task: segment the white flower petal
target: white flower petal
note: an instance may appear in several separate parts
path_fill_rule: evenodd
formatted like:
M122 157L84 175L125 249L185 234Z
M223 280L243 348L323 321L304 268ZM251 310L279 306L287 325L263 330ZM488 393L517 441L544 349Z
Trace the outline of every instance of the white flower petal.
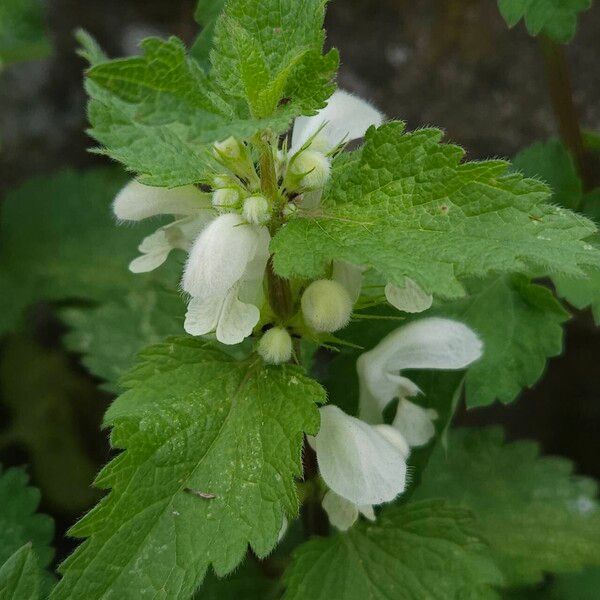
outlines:
M384 121L384 115L366 101L343 90L337 90L329 99L327 105L313 117L300 117L295 120L293 129L290 155L295 154L311 136L315 135L319 128L325 124L319 135L323 135L327 140L330 150L343 141L351 141L363 137L368 128L372 125L378 126Z
M262 228L246 224L239 214L228 213L220 216L213 220L199 235L192 247L186 265L182 283L183 289L194 297L205 298L217 295L224 295L243 275L249 262L254 258Z
M402 288L389 282L385 287L385 295L388 302L393 306L399 310L410 313L417 313L425 311L431 307L433 300L433 296L425 292L418 284L406 276Z
M347 415L336 406L330 405L320 409L321 423L319 433L311 442L316 451L320 474L328 487L347 500L359 506L376 504L391 501L406 488L406 463L403 453L383 436L373 427L353 417Z
M147 186L133 179L120 190L113 203L113 211L118 219L135 221L161 214L191 215L210 207L210 200L208 195L203 193L195 186L189 185L171 189L162 187Z
M354 305L360 296L363 278L363 268L352 264L342 260L334 260L333 264L332 279L342 285L348 293Z
M424 408L406 399L401 399L392 426L399 431L411 447L417 447L427 444L435 435L435 428L434 421L437 417L437 412L430 409Z
M161 266L166 260L171 249L169 248L161 252L147 253L142 255L132 260L129 265L129 269L131 272L136 274L149 272Z
M361 514L366 518L371 521L375 521L376 517L375 512L373 506L369 505L365 505L363 506L359 506L358 509Z
M302 198L300 206L304 210L311 210L316 209L319 205L321 201L323 190L311 190L313 191L308 191L302 194Z
M416 395L419 390L410 380L396 375L401 369L463 369L480 357L482 352L482 344L476 334L464 324L448 319L433 317L411 323L396 330L383 339L376 347L360 356L357 363L360 387L360 418L373 423L381 422L381 413L393 398Z
M482 344L477 335L468 327L460 322L443 318L431 317L410 323L394 331L380 342L376 348L367 353L375 363L384 363L386 371L395 372L404 369L443 369L452 370L463 369L482 356Z
M330 490L325 495L322 501L322 505L328 517L331 524L338 529L342 531L346 531L355 523L358 518L359 512L357 505L349 501Z
M185 318L184 327L185 331L191 335L197 336L209 333L215 330L218 324L225 298L222 296L214 296L204 299L192 298L189 303Z
M216 329L216 337L219 342L229 345L234 345L240 343L251 334L253 330L260 318L260 311L255 305L242 302L238 299L238 291L237 286L234 286L227 295L224 302Z
M384 424L374 425L374 428L399 450L405 459L408 459L410 452L410 446L407 440L400 431L392 426Z

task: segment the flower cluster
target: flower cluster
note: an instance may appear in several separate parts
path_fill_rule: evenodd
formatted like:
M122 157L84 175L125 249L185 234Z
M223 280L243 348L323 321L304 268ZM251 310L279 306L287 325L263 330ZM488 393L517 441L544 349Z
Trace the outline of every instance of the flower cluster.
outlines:
M235 345L252 335L260 336L255 349L267 364L290 362L294 353L292 336L308 336L321 341L348 324L361 294L365 267L334 260L328 278L294 283L291 314L283 316L270 303L268 280L270 239L287 220L317 212L332 169L332 160L346 143L362 137L371 125L379 126L384 117L369 104L345 92L336 91L324 109L315 116L296 118L289 144L262 138L242 142L232 138L213 144L214 171L202 188L187 186L174 189L154 188L132 180L114 200L114 214L121 220L138 220L162 214L173 214L174 220L143 240L139 247L140 255L129 264L133 272L151 271L163 263L174 248L188 253L180 287L190 296L184 326L189 334L199 336L214 333L218 342ZM403 369L463 369L481 356L481 343L475 334L462 324L447 319L427 318L398 329L358 360L357 367L360 383L359 419L348 415L334 405L322 407L319 435L309 440L316 453L321 476L328 489L322 503L332 523L341 530L350 527L360 513L373 520L374 506L393 500L406 488L409 448L425 444L434 436L436 413L409 401L421 391L399 372ZM407 277L401 287L389 282L382 284L383 294L391 305L410 314L429 309L433 298ZM383 412L394 399L399 402L391 425L383 424Z

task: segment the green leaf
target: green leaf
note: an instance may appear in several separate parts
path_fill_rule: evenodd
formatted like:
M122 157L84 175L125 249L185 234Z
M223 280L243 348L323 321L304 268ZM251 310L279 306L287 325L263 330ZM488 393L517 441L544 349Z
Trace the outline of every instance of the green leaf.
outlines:
M437 130L425 129L406 134L402 123L392 122L367 132L365 145L356 160L345 161L335 171L322 203L322 215L301 216L289 222L275 237L271 245L275 268L280 275L312 277L321 275L328 260L337 259L372 267L387 280L400 285L407 275L428 292L447 299L465 294L461 279L468 277L482 277L490 273L542 271L582 275L581 265L600 264L600 253L582 240L596 231L593 223L578 215L546 203L550 192L542 183L507 173L507 162L493 161L460 163L464 152L458 147L439 143L442 134Z
M280 100L285 97L287 101L286 106L281 108L291 117L300 114L314 114L334 91L332 80L338 65L338 53L334 50L322 57L325 34L322 28L326 1L322 0L230 0L216 25L211 61L213 65L212 74L226 93L248 103L251 113L256 117L267 116L275 112Z
M375 523L361 523L344 534L312 540L300 547L294 555L292 564L283 578L288 588L283 600L328 600L334 598L348 600L459 600L497 598L490 585L501 584L501 577L475 531L473 520L469 512L442 502L433 501L386 508L379 514Z
M175 270L163 269L144 275L135 275L129 272L127 265L136 255L136 249L141 240L158 226L156 221L133 227L117 227L110 206L114 197L125 181L124 176L114 169L98 169L79 173L68 170L49 177L33 178L22 186L8 193L2 203L0 223L0 285L11 292L0 297L0 334L17 326L25 308L34 302L79 299L98 301L111 300L133 290L142 290L161 281L173 288L176 281Z
M13 553L27 543L31 543L42 567L47 566L52 559L54 553L50 545L53 536L54 526L51 518L45 515L36 513L40 500L40 494L38 490L27 485L29 478L23 469L17 468L9 468L3 472L0 465L0 564L4 563Z
M150 288L141 292L135 292L93 308L71 308L61 311L61 317L72 330L62 338L68 350L83 354L82 361L89 371L106 382L102 387L113 392L119 389L117 383L123 374L132 367L138 352L147 346L161 342L168 337L182 332L185 307L182 297L177 292Z
M513 166L528 177L539 178L550 186L553 192L552 200L561 206L571 209L576 209L580 206L582 199L582 185L573 160L570 154L562 142L557 139L552 139L546 142L538 142L521 151L514 157Z
M39 600L41 597L40 584L41 574L37 559L32 549L31 544L26 544L14 553L0 568L0 600Z
M86 434L95 432L100 413L106 399L99 398L94 384L74 370L62 353L44 348L24 337L10 336L4 341L0 365L0 395L3 409L7 412L5 425L0 433L0 449L11 444L18 444L27 450L33 477L43 493L46 504L61 514L79 515L97 500L98 494L90 487L96 468L96 462L90 457Z
M0 70L4 64L25 60L30 60L43 58L49 55L51 51L51 45L46 35L44 20L44 3L40 0L2 0L0 7Z
M238 362L205 342L183 337L144 351L140 364L124 377L123 384L130 389L120 396L107 412L106 423L113 426L112 444L126 450L99 473L97 484L113 491L72 529L72 534L89 538L63 565L64 576L52 595L53 600L81 597L90 600L103 598L107 592L123 600L155 595L173 600L189 598L211 564L219 577L229 573L243 559L248 543L258 557L266 556L276 544L284 515L293 516L299 511L294 478L300 476L303 433L316 433L319 420L316 403L324 401L323 389L294 366L270 368L246 361Z
M578 573L568 574L564 574L556 578L551 589L550 600L597 600L600 587L600 568L590 568Z
M484 356L467 370L465 385L467 407L490 405L497 399L505 403L513 402L523 388L533 386L543 374L547 359L560 354L563 346L563 323L570 317L548 288L530 283L525 277L501 277L481 282L471 282L468 287L470 293L467 298L441 306L436 313L457 319L467 324L479 334L484 343Z
M573 306L579 309L591 307L596 324L600 325L600 269L586 269L586 278L578 278L556 275L553 279L558 295L566 300Z
M275 600L279 585L278 581L268 578L262 573L256 560L248 558L235 572L223 578L217 578L213 573L209 573L200 588L194 596L194 600Z
M559 43L567 43L572 39L576 31L578 14L590 8L592 0L498 0L499 10L510 28L514 26L523 18L530 35L536 36L542 34Z
M578 570L584 566L600 564L600 508L596 500L596 484L591 480L573 476L571 463L567 459L540 457L538 446L532 442L505 443L500 428L477 430L459 430L451 433L447 450L437 447L423 475L420 487L415 491L414 499L442 498L472 510L477 519L478 529L491 548L505 575L508 585L515 586L530 584L541 580L545 572L564 572Z

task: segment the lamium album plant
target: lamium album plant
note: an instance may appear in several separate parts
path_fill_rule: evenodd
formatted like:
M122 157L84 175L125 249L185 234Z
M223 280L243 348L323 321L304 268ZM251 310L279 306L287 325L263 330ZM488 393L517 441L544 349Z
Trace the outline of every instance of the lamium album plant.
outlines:
M600 566L600 515L593 481L574 476L567 460L540 456L534 443L506 442L499 428L451 428L456 410L512 401L542 376L547 359L560 353L568 305L599 308L600 258L596 225L600 189L587 181L575 148L557 140L523 151L512 164L502 159L471 161L435 127L409 130L396 114L384 115L373 103L336 84L338 52L325 49L325 0L201 0L195 14L202 32L189 48L178 37L143 39L139 56L109 59L89 33L78 31L79 53L89 63L84 74L93 151L121 164L83 173L65 172L27 185L4 202L0 274L13 300L0 323L3 333L15 327L22 310L35 301L59 302L58 315L69 329L63 341L114 398L103 417L115 454L94 479L103 496L67 533L82 541L52 576L46 567L51 556L25 536L9 543L0 572L0 598L68 600L227 598L304 600L541 598L565 574ZM532 35L540 35L550 58L574 33L577 15L588 2L501 0L498 6L511 27L523 18ZM0 472L0 499L33 493L21 470ZM553 174L563 168L581 183L577 192L564 192L554 184ZM584 138L586 161L593 153L595 133ZM34 520L35 501L20 518Z

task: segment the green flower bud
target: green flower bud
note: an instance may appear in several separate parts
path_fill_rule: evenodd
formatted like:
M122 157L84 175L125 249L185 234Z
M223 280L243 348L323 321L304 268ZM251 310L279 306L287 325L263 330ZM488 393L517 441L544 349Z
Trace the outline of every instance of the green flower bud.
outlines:
M353 306L352 301L347 291L342 285L335 281L322 279L312 282L305 290L301 299L301 308L305 320L316 332L334 332L346 326L349 322Z
M240 158L242 154L242 149L239 142L233 137L232 136L220 142L214 143L214 152L217 157L223 157L235 160Z
M331 166L330 159L321 152L310 150L305 150L293 159L290 168L292 174L301 177L299 183L300 187L310 190L323 188L330 177Z
M292 339L289 333L285 328L279 327L274 327L265 333L259 342L258 347L258 352L265 362L269 364L280 364L290 361L292 354Z
M239 193L235 189L229 188L223 188L214 190L212 197L212 204L217 208L229 208L236 205L239 200Z

